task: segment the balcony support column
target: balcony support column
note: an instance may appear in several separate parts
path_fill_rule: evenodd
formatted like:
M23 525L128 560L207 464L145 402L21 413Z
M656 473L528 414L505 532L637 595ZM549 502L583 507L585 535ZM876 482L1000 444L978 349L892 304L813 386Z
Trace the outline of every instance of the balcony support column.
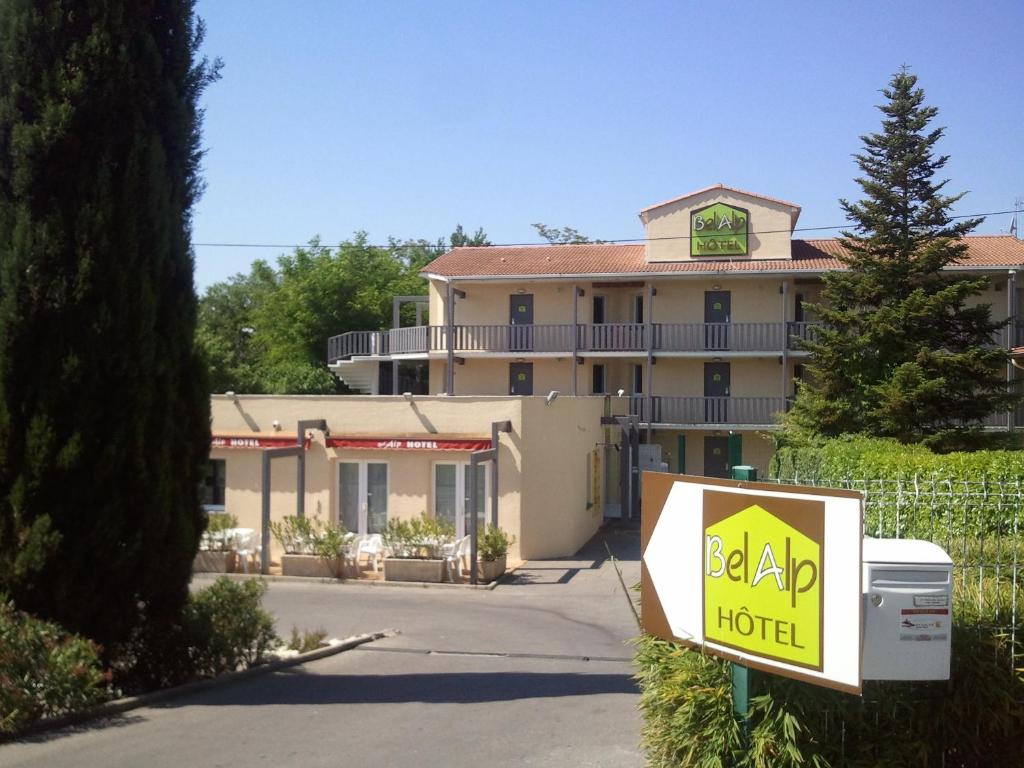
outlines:
M781 355L782 377L782 395L784 406L787 401L789 384L788 367L789 357L788 352L789 340L787 310L789 293L788 286L788 281L783 280L780 288L780 292L782 297L781 320L782 324L782 348Z
M446 376L445 394L453 397L454 383L454 311L454 302L455 298L453 281L448 280L445 305L446 319L446 337L445 342L447 353Z
M647 418L646 442L650 443L652 434L653 410L653 356L654 350L653 327L653 316L654 312L653 299L655 292L652 281L648 281L647 285L645 302L646 308L644 332L644 346L646 350L646 371L645 375L646 383L644 394L644 411Z
M578 314L578 306L579 290L577 285L573 283L572 290L573 295L572 314L572 322L570 331L571 339L571 359L570 363L571 379L570 393L572 397L577 397L577 364L578 342L577 334Z

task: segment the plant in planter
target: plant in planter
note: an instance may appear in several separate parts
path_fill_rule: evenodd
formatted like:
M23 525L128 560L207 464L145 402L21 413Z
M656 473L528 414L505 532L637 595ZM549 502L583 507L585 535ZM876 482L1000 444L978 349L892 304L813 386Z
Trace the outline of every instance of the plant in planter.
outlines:
M208 517L207 529L202 535L199 549L193 561L193 572L229 573L234 571L237 556L234 550L235 540L230 531L238 526L237 516L226 513L211 513Z
M412 520L390 520L382 537L389 554L384 560L384 580L397 581L442 582L445 571L445 561L442 555L442 548L454 538L454 526L442 520L429 516L424 512L420 517Z
M271 534L285 552L281 557L282 575L330 578L340 578L342 574L342 555L347 531L340 523L332 522L324 523L316 518L287 516L280 521L270 522Z
M478 576L486 582L492 581L503 575L506 569L508 548L515 542L515 537L509 535L498 526L489 525L477 536Z

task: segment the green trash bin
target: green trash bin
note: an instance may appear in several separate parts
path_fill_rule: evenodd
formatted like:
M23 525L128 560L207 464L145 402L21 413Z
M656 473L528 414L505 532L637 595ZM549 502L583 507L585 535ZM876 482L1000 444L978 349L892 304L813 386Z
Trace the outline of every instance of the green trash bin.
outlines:
M757 468L749 465L736 465L731 468L731 473L732 479L742 481L757 481Z

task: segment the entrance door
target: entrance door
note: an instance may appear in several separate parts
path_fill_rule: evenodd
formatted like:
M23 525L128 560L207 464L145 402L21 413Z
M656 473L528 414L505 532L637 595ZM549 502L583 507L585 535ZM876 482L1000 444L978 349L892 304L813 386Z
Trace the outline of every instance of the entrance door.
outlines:
M455 527L456 537L461 538L469 533L469 521L471 478L470 463L437 462L434 466L434 514L439 519L444 520ZM476 510L478 531L482 532L486 523L486 511L489 507L490 490L490 479L487 464L477 468L476 486L477 500Z
M509 363L510 377L509 393L512 395L528 396L533 394L533 363Z
M388 498L388 464L381 462L339 462L339 498L338 518L347 530L362 534L383 532L387 524Z
M728 400L730 393L730 363L722 362L704 363L704 385L705 423L726 423L728 419Z
M510 298L510 351L527 351L532 350L533 301L533 294L512 294Z
M728 436L704 436L704 476L724 478L729 477L728 456Z
M729 350L729 324L731 320L731 293L727 291L706 291L704 319L705 327L705 349L712 350Z

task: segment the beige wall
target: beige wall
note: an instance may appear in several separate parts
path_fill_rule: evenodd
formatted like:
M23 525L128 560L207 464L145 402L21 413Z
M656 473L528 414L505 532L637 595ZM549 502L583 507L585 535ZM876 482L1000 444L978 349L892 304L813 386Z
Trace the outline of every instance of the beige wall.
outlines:
M294 436L297 419L325 418L333 436L429 437L433 435L489 436L491 421L511 420L512 432L499 437L499 525L518 539L511 556L527 558L568 555L583 545L601 521L600 510L586 510L588 452L598 443L604 398L572 398L565 395L547 406L544 397L417 397L410 402L400 397L240 396L212 396L213 432L222 435ZM338 520L338 461L382 461L389 464L389 518L410 518L433 509L433 466L440 461L469 462L468 451L387 451L326 448L321 433L316 431L306 455L306 514L324 519ZM261 451L257 449L213 449L211 458L226 460L226 511L237 516L240 526L261 529ZM278 520L295 513L296 462L292 459L279 459L272 462L271 519ZM280 554L276 542L269 541L271 556L276 561ZM529 494L530 513L524 516L522 502ZM271 426L276 419L282 425L279 433ZM529 460L529 474L524 474L524 460Z
M763 358L721 358L730 364L730 396L735 397L782 397L782 368L776 357ZM711 361L706 359L660 357L653 367L653 385L652 394L665 396L704 397L704 364ZM790 378L793 371L790 365Z
M690 213L696 209L720 202L749 210L748 228L750 233L761 233L748 235L748 257L730 257L732 259L791 259L791 237L792 221L790 208L761 198L738 194L722 189L714 189L646 212L647 260L652 262L696 260L690 257Z
M530 557L558 557L572 554L595 533L603 520L602 506L596 504L588 509L588 465L591 453L603 440L600 419L603 412L603 398L560 398L547 406L543 397L523 398L523 475L526 480L522 488L522 551Z

